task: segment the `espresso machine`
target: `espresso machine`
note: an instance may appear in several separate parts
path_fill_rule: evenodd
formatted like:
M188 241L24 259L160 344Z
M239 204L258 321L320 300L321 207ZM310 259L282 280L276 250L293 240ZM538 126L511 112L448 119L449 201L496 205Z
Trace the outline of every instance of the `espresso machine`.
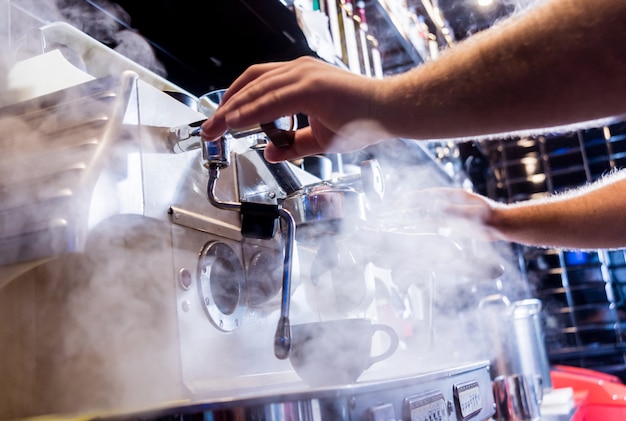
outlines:
M0 108L1 158L0 307L0 343L4 343L0 367L0 420L54 414L94 419L166 419L202 416L207 419L345 420L486 419L495 413L489 361L455 348L438 348L433 322L435 310L429 286L434 280L432 261L424 259L413 273L406 263L399 276L388 255L397 239L378 218L386 200L385 172L375 160L364 160L352 170L325 180L297 163L270 164L262 157L266 143L289 144L293 135L292 116L240 132L228 132L217 142L202 142L196 129L206 115L176 100L168 91L177 88L139 68L103 75L89 69L89 58L116 62L117 56L66 25L51 25L40 30L47 46L60 36L67 47L90 53L83 55L90 80ZM389 327L393 334L371 336L371 351L386 356L358 372L354 379L311 384L294 369L297 325L358 319ZM462 256L463 248L435 233L419 233L411 239L425 249L441 244L448 259ZM337 342L327 343L338 354ZM381 241L390 246L381 254Z

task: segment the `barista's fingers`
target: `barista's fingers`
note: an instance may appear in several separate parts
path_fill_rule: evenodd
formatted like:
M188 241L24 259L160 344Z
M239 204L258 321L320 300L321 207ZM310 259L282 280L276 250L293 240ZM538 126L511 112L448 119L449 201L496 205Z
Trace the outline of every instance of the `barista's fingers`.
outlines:
M303 100L306 96L306 92L298 84L294 84L272 87L272 79L250 85L233 97L226 106L224 118L228 127L237 128L255 124L271 122L281 117L295 114L301 112L308 114Z
M286 67L286 63L274 63L256 64L251 66L230 85L222 98L222 104L227 103L232 96L237 93L260 77L276 70L282 69Z
M452 204L463 206L478 205L482 205L487 199L477 194L460 188L444 187L434 187L419 190L415 190L407 195L407 201L417 203L430 203L435 201L439 201L443 203Z
M465 192L466 196L463 201L461 200L445 202L441 208L442 212L448 220L450 225L455 225L463 230L473 233L476 238L491 241L502 239L497 231L492 227L490 223L493 219L495 202L474 193ZM460 195L455 198L459 199Z
M332 99L341 97L337 89L349 86L362 86L353 80L355 75L347 71L343 71L329 64L310 57L302 57L294 61L271 67L251 81L246 79L248 83L231 96L220 108L229 127L237 128L254 124L270 122L280 117L300 113L311 115L323 114L329 116L335 114L337 109L342 108Z
M290 93L294 94L288 98L292 99L301 97L306 91L307 83L302 81L302 72L297 70L300 66L295 63L270 63L266 64L253 65L229 87L222 101L225 113L229 113L239 109L245 105L252 107L266 106L276 104L277 100ZM268 98L275 100L268 102Z
M472 222L483 223L487 216L488 211L483 204L466 204L462 205L449 203L443 203L439 205L442 213L449 217L458 218Z
M288 147L276 147L274 144L270 143L266 146L264 153L265 159L270 162L274 163L286 160L292 160L319 153L323 150L322 146L318 144L317 140L314 136L310 127L306 127L295 132L295 136L294 143Z
M407 193L396 204L402 208L422 208L444 217L459 218L481 223L487 220L492 210L493 202L481 195L458 188L439 187L411 191Z
M261 90L253 91L247 88L233 96L230 100L219 107L213 116L205 121L202 125L202 137L209 140L214 140L230 128L240 128L273 121L281 117L295 114L301 112L300 101L298 93L299 87L290 85L281 89L271 90L263 96Z
M225 112L224 107L219 106L212 116L211 116L204 121L201 126L201 135L202 139L207 140L214 140L218 138L225 133L228 128L225 119Z
M274 120L285 115L295 114L296 112L289 111L277 112L267 108L272 106L272 102L268 100L267 95L274 95L274 104L278 98L278 91L282 86L289 85L291 79L284 76L290 69L286 63L270 63L253 65L240 76L226 91L216 112L202 126L201 136L205 139L212 140L218 138L229 128L236 128ZM261 108L265 109L262 119L255 117L261 113ZM241 108L245 108L242 115Z
M200 134L203 140L207 140L212 141L217 139L226 132L227 128L225 121L222 119L215 118L215 116L206 120L202 125Z

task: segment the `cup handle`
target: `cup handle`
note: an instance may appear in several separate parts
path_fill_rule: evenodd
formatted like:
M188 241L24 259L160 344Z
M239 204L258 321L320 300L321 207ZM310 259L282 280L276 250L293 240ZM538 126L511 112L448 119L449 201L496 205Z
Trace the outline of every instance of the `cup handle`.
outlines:
M389 338L390 342L389 346L387 350L378 355L370 356L369 364L368 368L372 366L375 363L385 359L391 356L396 350L399 344L399 339L394 329L388 325L380 324L372 324L372 335L377 331L381 331L387 334Z

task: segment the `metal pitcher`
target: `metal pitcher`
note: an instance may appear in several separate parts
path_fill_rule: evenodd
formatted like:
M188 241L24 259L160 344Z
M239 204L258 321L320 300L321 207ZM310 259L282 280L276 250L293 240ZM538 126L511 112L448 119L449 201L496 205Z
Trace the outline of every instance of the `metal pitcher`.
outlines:
M543 338L543 332L540 321L540 313L543 303L538 299L528 299L512 302L505 296L497 294L486 297L480 302L479 307L483 315L484 327L489 334L490 344L493 353L491 357L492 363L492 378L510 378L514 376L523 376L535 392L526 395L534 398L537 404L541 403L545 392L551 390L550 367ZM532 401L526 404L533 407Z

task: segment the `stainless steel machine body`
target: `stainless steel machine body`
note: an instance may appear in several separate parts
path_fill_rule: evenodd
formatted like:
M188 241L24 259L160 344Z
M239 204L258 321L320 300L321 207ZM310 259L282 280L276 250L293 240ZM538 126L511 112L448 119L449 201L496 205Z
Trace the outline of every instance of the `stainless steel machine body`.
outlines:
M211 176L200 148L174 152L169 137L171 127L197 121L202 117L135 72L122 72L0 109L1 156L0 173L2 230L0 234L0 341L3 345L0 361L0 420L47 414L97 414L102 418L232 417L236 419L317 420L357 419L448 420L487 419L494 413L489 364L455 351L435 361L435 349L428 350L410 333L399 333L403 346L392 357L371 367L353 384L311 388L298 377L287 359L276 358L274 338L284 302L285 226L279 224L276 233L260 238L244 235L240 211L211 205L206 195ZM220 169L219 181L213 184L213 194L226 203L278 204L294 214L296 236L290 270L290 322L300 323L328 318L367 318L411 324L410 318L382 314L392 308L379 302L379 288L390 286L390 269L378 266L340 239L345 232L311 229L312 215L301 211L307 197L329 198L326 183L294 165L285 164L298 188L287 190L256 150L257 139L248 137L231 142L230 164ZM360 202L363 187L333 186L346 203ZM337 262L320 262L320 255L336 251ZM335 209L322 207L337 228Z
M273 393L262 393L255 396L217 401L198 402L193 405L178 406L174 405L143 412L109 416L101 419L117 421L141 418L145 419L164 420L173 418L190 419L198 417L209 419L280 420L303 421L334 420L368 420L377 421L400 420L454 420L485 419L491 411L485 409L493 400L490 389L482 386L489 383L488 369L479 363L405 378L397 378L392 381L348 385L337 387Z

